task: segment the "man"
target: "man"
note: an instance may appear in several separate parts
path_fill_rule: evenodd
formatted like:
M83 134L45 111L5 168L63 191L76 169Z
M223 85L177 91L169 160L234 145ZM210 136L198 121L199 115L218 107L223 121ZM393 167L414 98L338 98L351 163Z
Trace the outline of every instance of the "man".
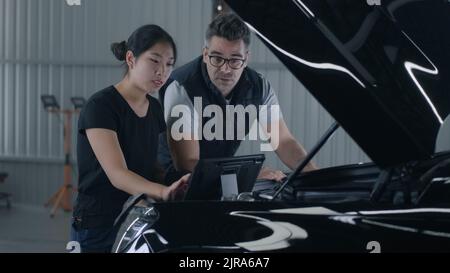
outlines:
M278 101L268 81L259 74L247 66L249 57L250 31L243 21L233 13L218 15L209 25L206 33L205 46L201 56L179 68L172 73L172 81L167 83L167 87L160 90L160 98L164 108L165 118L167 125L167 139L173 159L173 167L168 169L191 173L200 158L230 157L234 155L238 148L242 139L238 135L248 135L253 119L246 119L244 124L237 121L236 117L224 114L229 112L228 106L239 107L257 106L260 110L256 116L265 134L270 136L273 149L279 157L290 169L294 169L306 156L305 150L294 138L287 127L280 112L270 111L274 108L278 109ZM264 167L257 178L280 181L286 176L280 171ZM170 156L165 137L161 137L159 158L163 164L170 164ZM304 169L308 171L316 169L315 164L311 163ZM184 126L178 126L180 130L174 130L180 119L184 119ZM220 111L206 111L211 106L217 106ZM208 136L203 127L209 128L214 137ZM245 117L251 116L248 110L243 112ZM211 123L212 119L216 121L212 127Z

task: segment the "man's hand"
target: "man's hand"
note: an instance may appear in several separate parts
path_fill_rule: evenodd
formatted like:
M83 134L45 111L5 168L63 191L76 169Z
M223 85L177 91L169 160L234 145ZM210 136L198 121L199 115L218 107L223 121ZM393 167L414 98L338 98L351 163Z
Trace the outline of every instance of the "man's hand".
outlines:
M318 170L320 169L314 164L316 163L310 162L309 161L308 165L306 165L302 172L306 172Z
M283 119L266 125L262 124L262 128L266 130L266 134L270 135L272 131L272 128L278 128L279 141L277 147L274 147L276 153L283 163L287 166L292 170L295 170L298 165L305 158L307 154L305 150L301 144L294 138ZM318 168L311 160L303 171L310 171L317 170Z
M188 181L191 174L186 174L177 181L173 183L169 186L164 188L162 193L162 197L163 201L181 200L184 196L187 190L188 186Z
M275 170L267 167L263 167L260 172L257 178L258 179L274 180L274 181L278 182L282 182L282 181L286 176L284 173L279 170Z

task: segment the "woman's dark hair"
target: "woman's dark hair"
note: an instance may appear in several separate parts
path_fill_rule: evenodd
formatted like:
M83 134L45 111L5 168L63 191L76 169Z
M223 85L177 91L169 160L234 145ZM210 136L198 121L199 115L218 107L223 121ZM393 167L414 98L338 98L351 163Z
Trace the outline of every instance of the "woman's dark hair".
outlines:
M209 42L212 37L215 36L221 37L226 39L229 41L234 41L242 39L247 47L249 46L250 42L250 31L246 24L235 14L230 12L228 13L223 13L216 16L208 26L205 36L206 42L210 43Z
M177 52L175 43L171 36L163 29L157 25L149 24L151 25L145 25L140 27L133 32L128 39L128 41L123 41L119 43L115 43L111 44L111 50L115 56L119 61L124 61L128 50L132 51L133 55L137 58L143 53L152 47L156 44L160 42L165 42L171 45L174 55L174 61L177 57ZM126 72L128 72L128 66L126 66Z

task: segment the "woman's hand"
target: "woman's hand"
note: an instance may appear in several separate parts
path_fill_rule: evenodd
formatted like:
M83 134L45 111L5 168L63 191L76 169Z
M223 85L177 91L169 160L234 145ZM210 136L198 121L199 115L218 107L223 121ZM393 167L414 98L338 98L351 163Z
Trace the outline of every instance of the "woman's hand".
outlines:
M191 174L186 174L177 181L173 183L169 186L164 188L162 192L162 201L180 200L183 198L187 190L188 186L188 181Z

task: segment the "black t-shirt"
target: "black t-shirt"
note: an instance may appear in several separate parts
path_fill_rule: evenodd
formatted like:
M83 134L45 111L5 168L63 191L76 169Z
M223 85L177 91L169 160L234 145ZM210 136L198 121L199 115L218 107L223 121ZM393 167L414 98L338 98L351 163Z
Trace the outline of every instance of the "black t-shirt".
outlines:
M114 187L101 167L91 147L84 130L92 128L102 128L111 130L117 133L119 143L129 170L149 180L155 181L155 166L157 159L158 135L166 129L162 109L159 103L155 98L148 96L149 104L147 115L143 117L137 116L130 106L113 85L94 94L87 102L80 114L78 124L77 147L79 178L78 195L73 217L81 219L83 228L111 226L115 218L119 215L123 205L130 195Z

